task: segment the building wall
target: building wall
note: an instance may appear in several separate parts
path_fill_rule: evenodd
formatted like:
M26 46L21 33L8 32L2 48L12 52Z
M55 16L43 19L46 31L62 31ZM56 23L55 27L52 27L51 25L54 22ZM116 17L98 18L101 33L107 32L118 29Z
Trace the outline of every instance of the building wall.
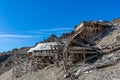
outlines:
M32 55L35 56L54 56L54 53L50 50L41 51L37 50L39 51L34 51Z

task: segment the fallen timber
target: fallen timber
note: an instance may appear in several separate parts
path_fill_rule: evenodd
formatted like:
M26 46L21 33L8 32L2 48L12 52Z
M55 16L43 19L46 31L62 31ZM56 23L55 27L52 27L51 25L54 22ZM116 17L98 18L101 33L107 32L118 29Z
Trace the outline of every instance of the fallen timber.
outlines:
M107 46L100 51L104 54L110 53L119 49L120 49L120 44L112 44L114 45Z
M113 60L109 61L105 61L104 63L99 64L87 67L88 68L84 68L80 70L78 70L78 72L73 76L78 77L79 77L81 73L82 74L84 72L89 71L94 69L98 69L103 68L109 66L114 65L118 63L119 60L120 62L120 57L118 58L117 58Z
M120 62L120 55L117 56L117 57L115 57L110 60L106 60L101 63L101 62L99 62L99 59L98 62L96 62L96 64L89 66L80 69L75 74L70 73L74 78L78 78L83 73L87 71L94 70L94 69L100 69L100 68L108 67L108 66L116 65L117 63ZM105 55L105 54L109 54L120 49L120 44L118 44L116 45L114 44L111 49L107 49L107 51L105 50L105 48L102 51L104 51L103 54L100 55ZM106 51L106 52L105 52Z

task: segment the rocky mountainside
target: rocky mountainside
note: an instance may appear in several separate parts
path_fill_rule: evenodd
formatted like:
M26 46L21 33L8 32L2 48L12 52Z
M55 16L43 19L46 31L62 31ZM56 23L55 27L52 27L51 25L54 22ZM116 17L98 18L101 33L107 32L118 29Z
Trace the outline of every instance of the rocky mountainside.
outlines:
M112 21L113 25L115 23L120 23L120 18L117 18L113 20Z
M15 60L19 58L26 58L26 55L27 51L31 48L29 47L25 47L18 49L16 48L11 51L1 53L0 56L0 74L4 73L6 71L10 70L14 65Z
M16 48L11 51L3 52L0 53L0 74L4 73L6 71L10 70L14 65L14 63L15 59L20 58L28 58L26 57L27 53L27 51L32 47L23 47L19 49ZM74 34L74 31L72 31L68 33L64 33L59 37L58 37L54 34L50 34L52 35L45 40L41 41L42 42L53 42L59 39L65 38L69 37Z
M64 76L65 76L64 74L64 70L63 65L59 65L61 66L58 68L54 65L44 68L46 69L39 70L35 72L29 73L25 75L20 78L16 79L19 80L120 80L120 50L117 50L117 51L104 55L96 61L94 63L90 63L88 62L85 64L78 63L73 66L74 67L71 67L70 72L72 75L68 77L70 78L65 79ZM111 63L113 64L107 66L99 67L97 65L107 64L109 62L113 62L115 63ZM81 70L81 72L78 77L73 76L78 73L79 72L80 72ZM92 69L88 70L87 70L86 69L90 68ZM116 60L117 58L117 62L114 62ZM97 67L92 67L95 66ZM86 70L85 72L84 69L85 70ZM82 72L83 70L84 72Z
M64 33L59 37L58 38L55 34L51 34L47 39L42 41L43 42L52 42L63 39L68 38L70 38L74 33L74 31L72 31L68 33Z

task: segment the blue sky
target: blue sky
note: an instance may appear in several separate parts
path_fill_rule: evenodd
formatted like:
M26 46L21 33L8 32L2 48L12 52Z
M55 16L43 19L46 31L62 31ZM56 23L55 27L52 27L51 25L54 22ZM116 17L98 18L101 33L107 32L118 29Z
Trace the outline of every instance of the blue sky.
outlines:
M55 34L58 36L59 36L64 32L68 32L72 30L74 30L74 26L80 23L81 21L86 20L108 20L110 21L114 19L115 18L120 17L120 0L0 0L0 52L2 51L6 51L11 50L14 48L18 48L26 46L33 46L35 43L40 41L46 38L51 34Z

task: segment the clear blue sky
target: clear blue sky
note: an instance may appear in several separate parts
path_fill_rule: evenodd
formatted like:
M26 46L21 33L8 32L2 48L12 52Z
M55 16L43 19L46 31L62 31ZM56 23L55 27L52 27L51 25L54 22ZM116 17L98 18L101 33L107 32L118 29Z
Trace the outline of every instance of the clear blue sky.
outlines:
M109 20L109 21L115 18L120 17L120 0L0 0L0 52L2 51L6 51L11 50L14 48L19 48L25 46L32 46L37 42L38 42L46 38L51 34L55 33L58 37L59 36L64 32L68 32L72 30L74 30L74 26L80 23L81 21L86 20Z

